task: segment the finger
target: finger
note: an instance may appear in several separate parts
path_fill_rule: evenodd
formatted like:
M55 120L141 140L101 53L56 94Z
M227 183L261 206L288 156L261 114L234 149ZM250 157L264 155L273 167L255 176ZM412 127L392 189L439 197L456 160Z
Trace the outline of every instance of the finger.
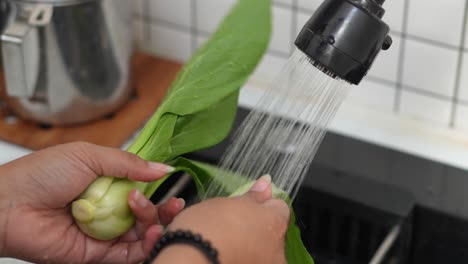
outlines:
M119 238L119 241L122 242L134 242L140 240L141 240L141 236L137 235L137 232L135 226L133 226L130 230Z
M128 202L131 209L136 218L136 222L134 231L129 233L125 236L125 241L131 241L131 239L141 239L148 227L157 224L167 225L171 223L174 218L185 206L185 202L183 199L171 198L165 204L154 206L151 201L146 198L142 193L137 190L134 190L129 193Z
M158 213L156 208L151 201L146 198L139 190L132 190L128 197L128 202L129 206L136 218L135 230L135 234L138 239L141 239L148 228L153 225L158 224Z
M254 199L258 202L265 202L271 199L272 199L272 191L271 176L269 175L264 175L257 180L246 195L246 196L250 197Z
M163 230L164 230L162 226L154 225L149 228L148 229L145 234L145 239L143 240L142 249L145 255L145 259L146 259L152 250L155 245L161 238L163 234Z
M264 205L274 210L285 222L285 223L289 223L290 219L290 215L291 211L289 207L286 202L280 199L273 199L268 201L264 203Z
M159 224L165 225L169 225L178 214L183 210L185 206L185 202L183 199L179 198L171 198L165 203L159 206L158 208Z
M172 167L161 163L150 162L143 159L134 154L116 149L94 145L89 143L72 143L73 147L76 151L75 155L77 155L79 160L85 163L84 165L89 168L99 176L103 175L121 178L126 178L138 181L148 182L158 180L174 170Z
M162 227L155 225L152 226L145 232L144 239L136 242L123 242L117 243L110 247L106 256L102 259L101 263L139 263L145 260L149 255L156 242L161 238L163 231Z

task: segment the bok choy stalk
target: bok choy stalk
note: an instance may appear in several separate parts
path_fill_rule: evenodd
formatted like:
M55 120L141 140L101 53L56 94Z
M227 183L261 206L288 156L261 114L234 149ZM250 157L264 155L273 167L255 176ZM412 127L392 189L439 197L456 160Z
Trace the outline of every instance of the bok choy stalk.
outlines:
M230 131L236 113L239 90L254 70L262 57L269 43L271 27L271 0L239 0L207 43L197 51L179 74L162 103L128 150L146 160L161 162L168 162L181 155L215 145L224 139ZM127 196L132 189L137 188L149 198L161 184L163 180L148 184L107 177L100 177L72 204L72 213L81 230L93 238L104 240L110 240L123 234L133 225L134 220L127 203Z

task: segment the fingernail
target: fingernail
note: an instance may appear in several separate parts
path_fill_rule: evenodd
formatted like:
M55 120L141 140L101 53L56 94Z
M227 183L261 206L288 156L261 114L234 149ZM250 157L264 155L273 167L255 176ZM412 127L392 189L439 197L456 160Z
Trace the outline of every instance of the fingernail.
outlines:
M152 169L154 170L161 171L168 173L175 171L175 168L171 166L162 163L152 162L148 162L148 166Z
M184 208L186 203L184 199L180 198L176 199L180 202L178 202L179 209L183 209Z
M138 205L142 207L146 207L148 204L148 202L145 196L138 190L136 190L134 197L134 199Z
M272 180L270 175L264 175L256 181L256 183L251 187L251 191L256 192L263 192L268 188L271 183L271 179Z

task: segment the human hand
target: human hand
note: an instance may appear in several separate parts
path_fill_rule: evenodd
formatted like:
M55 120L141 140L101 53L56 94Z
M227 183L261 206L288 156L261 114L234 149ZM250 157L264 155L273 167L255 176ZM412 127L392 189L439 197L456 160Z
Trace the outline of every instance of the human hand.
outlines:
M86 236L75 224L70 212L70 203L75 199L99 176L105 175L147 182L163 178L172 168L163 164L147 162L132 154L115 149L97 146L87 143L71 143L39 151L7 164L0 166L0 256L17 258L37 263L136 263L145 259L156 241L160 238L162 231L161 225L168 225L184 206L183 200L173 198L163 205L155 206L143 195L135 190L130 193L128 199L129 205L137 220L135 226L126 234L120 238L112 241L99 241Z
M272 199L271 177L265 176L258 180L248 193L242 196L233 198L218 198L202 202L185 210L178 215L168 227L169 230L188 230L201 234L204 239L210 241L213 247L218 250L220 263L227 264L255 264L265 263L274 264L286 264L285 249L285 238L290 216L290 209L283 200ZM203 255L195 249L185 245L173 245L163 250L153 263L158 264L169 263L173 264L186 263L189 258L192 263L207 263Z

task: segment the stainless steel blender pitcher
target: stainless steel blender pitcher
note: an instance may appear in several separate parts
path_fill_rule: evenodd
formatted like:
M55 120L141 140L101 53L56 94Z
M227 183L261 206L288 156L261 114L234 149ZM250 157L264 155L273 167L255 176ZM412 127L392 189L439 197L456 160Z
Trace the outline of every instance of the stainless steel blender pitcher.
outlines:
M7 0L9 5L8 22L1 36L4 73L5 73L7 102L16 114L25 119L52 125L70 125L89 121L103 117L115 111L127 101L131 92L129 70L132 48L131 19L131 1L125 0Z
M9 10L9 6L7 0L0 0L0 33L3 32L4 27L7 21ZM2 70L2 64L1 47L1 41L0 43L0 70Z

